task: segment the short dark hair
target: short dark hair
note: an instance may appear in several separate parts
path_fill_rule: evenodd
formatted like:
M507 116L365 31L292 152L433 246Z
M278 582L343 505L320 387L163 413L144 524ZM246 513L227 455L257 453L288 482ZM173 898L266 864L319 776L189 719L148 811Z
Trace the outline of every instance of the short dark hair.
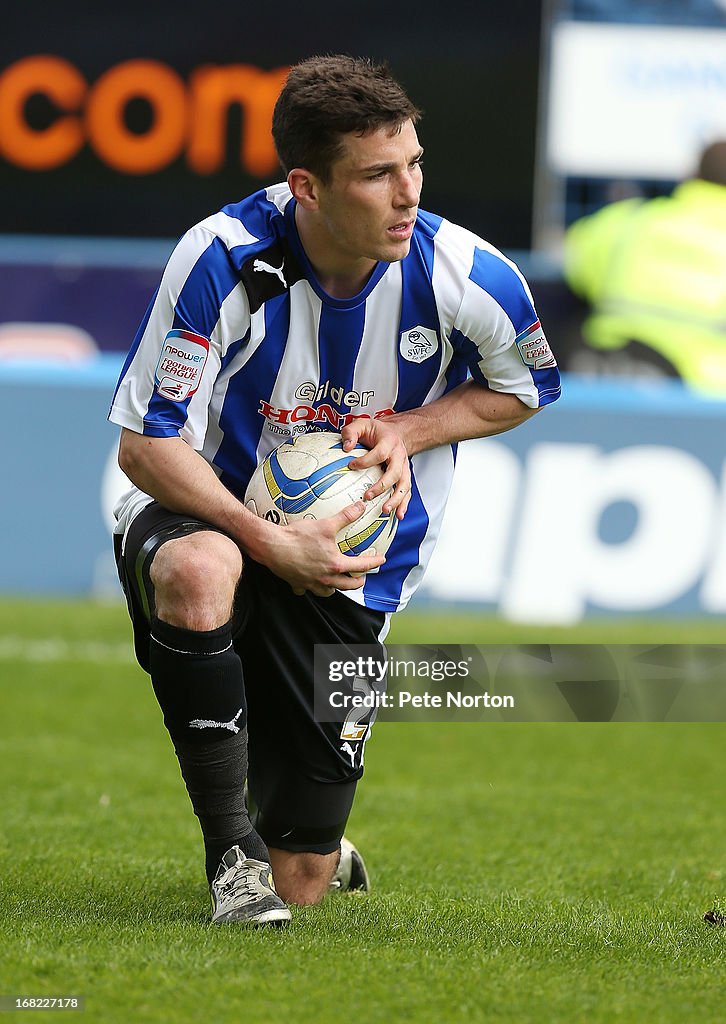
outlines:
M701 156L697 177L703 180L722 185L726 185L726 141L716 141L706 147Z
M333 163L342 150L341 136L352 131L363 135L389 125L393 131L409 119L415 124L421 115L386 64L375 64L371 60L342 55L312 57L293 66L274 109L272 131L279 159L285 173L296 167L305 167L325 182L329 181Z

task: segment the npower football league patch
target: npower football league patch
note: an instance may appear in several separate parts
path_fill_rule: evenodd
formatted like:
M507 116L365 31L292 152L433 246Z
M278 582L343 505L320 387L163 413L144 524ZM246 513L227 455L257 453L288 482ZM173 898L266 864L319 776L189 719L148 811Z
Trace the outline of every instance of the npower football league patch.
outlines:
M160 396L172 401L181 402L190 398L198 389L207 360L209 349L209 341L202 336L186 330L172 330L166 335L155 371L155 387Z
M555 366L556 362L539 320L537 320L529 327L518 335L515 340L520 355L525 365L534 369L540 369Z

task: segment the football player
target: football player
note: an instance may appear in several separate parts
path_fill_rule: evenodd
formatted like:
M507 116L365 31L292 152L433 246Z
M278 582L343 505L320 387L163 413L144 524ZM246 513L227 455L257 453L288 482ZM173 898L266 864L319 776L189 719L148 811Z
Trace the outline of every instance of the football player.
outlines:
M287 903L314 904L333 888L368 884L361 858L345 841L345 863L339 867L341 840L362 768L367 727L356 740L347 735L344 722L316 722L313 706L313 645L382 644L392 613L406 605L420 582L437 537L455 464L457 441L496 434L517 426L559 396L559 375L525 282L516 267L477 235L419 207L423 176L418 111L387 68L359 58L332 56L305 60L292 69L275 108L272 131L286 179L225 208L190 229L174 251L123 368L109 417L122 428L119 463L134 485L117 506L116 550L140 663L149 673L204 839L214 921L280 925L290 919ZM340 554L334 535L364 512L360 502L328 520L276 525L256 517L242 504L247 483L259 460L293 433L309 429L340 430L347 449L359 442L370 450L352 468L382 464L386 472L365 498L393 489L383 511L395 510L400 526L387 556ZM246 779L254 812L251 819L243 792Z

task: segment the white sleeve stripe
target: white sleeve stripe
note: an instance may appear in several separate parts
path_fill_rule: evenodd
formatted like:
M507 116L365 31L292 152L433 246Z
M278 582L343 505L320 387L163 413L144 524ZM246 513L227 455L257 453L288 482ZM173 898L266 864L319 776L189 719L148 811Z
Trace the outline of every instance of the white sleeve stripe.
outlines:
M211 243L208 233L195 227L185 234L171 255L164 272L154 305L136 351L117 390L115 405L126 407L135 419L133 427L130 423L122 424L140 433L144 433L144 422L155 388L154 376L161 344L173 325L176 305L189 276Z
M257 237L248 231L240 220L231 216L224 211L220 211L201 222L198 226L219 237L226 245L228 249L242 245L250 245L260 241Z

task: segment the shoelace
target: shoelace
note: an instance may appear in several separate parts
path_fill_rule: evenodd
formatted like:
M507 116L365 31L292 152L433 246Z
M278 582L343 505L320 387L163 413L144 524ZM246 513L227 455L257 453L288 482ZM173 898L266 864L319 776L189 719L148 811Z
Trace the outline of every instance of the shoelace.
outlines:
M246 902L261 895L255 887L255 879L251 873L243 871L245 861L237 860L235 864L228 868L216 884L220 894L226 901L231 898L236 898L240 895L247 897Z

